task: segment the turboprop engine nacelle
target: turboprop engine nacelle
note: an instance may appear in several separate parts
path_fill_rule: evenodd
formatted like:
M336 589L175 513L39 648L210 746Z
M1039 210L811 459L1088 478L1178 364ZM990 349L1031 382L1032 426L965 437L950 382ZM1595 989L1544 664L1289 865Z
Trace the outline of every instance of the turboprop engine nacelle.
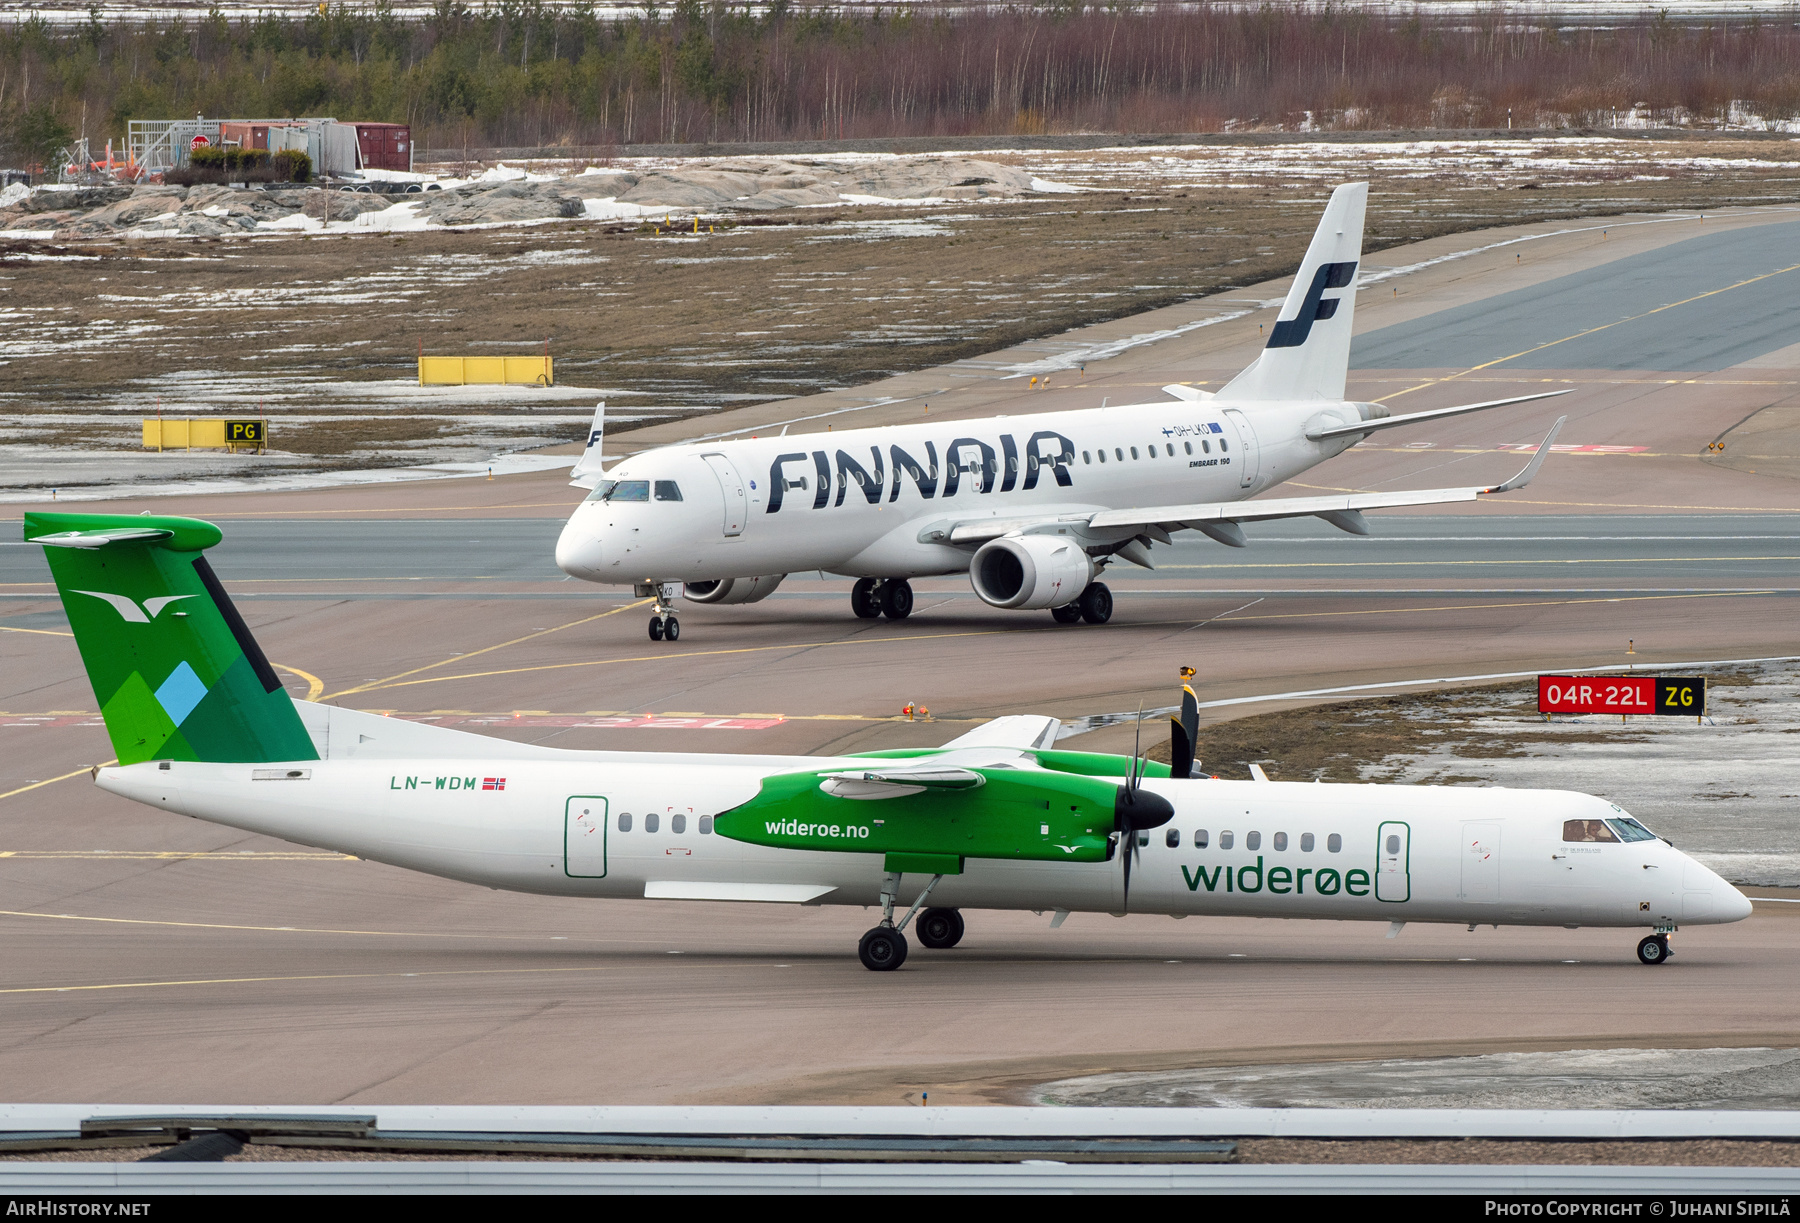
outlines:
M1028 610L1060 607L1077 599L1099 570L1079 544L1065 536L1027 535L1004 537L990 541L976 552L969 571L974 592L985 602L998 608Z
M697 603L713 605L730 605L754 603L773 593L787 575L779 574L745 578L734 578L684 583L683 598Z

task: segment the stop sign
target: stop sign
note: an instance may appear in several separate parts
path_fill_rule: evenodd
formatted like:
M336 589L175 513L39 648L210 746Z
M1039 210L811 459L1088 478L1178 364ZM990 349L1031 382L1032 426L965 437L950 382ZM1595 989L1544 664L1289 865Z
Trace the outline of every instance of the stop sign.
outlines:
M211 143L206 135L195 135L191 141L191 148L198 148L207 146Z

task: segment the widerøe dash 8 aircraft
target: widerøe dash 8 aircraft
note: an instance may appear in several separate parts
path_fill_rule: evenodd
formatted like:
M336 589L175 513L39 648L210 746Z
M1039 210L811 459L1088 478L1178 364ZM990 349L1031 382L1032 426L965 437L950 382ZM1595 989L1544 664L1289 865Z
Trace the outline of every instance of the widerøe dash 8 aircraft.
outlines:
M1099 577L1116 558L1152 568L1151 548L1190 528L1230 547L1247 545L1240 523L1312 515L1352 535L1369 533L1363 510L1465 501L1522 487L1536 474L1561 420L1523 471L1495 486L1246 501L1336 455L1375 431L1567 393L1559 391L1393 416L1382 405L1344 400L1367 188L1355 183L1336 188L1258 360L1216 394L1176 385L1163 388L1172 399L1089 410L669 446L635 454L601 475L602 404L571 482L594 491L571 516L557 544L556 561L570 576L630 586L658 601L649 628L651 639L676 639L680 627L670 605L677 595L701 604L746 604L766 598L791 571L820 570L856 577L851 604L858 617L904 619L913 607L909 578L968 572L977 597L996 608L1051 611L1060 623L1106 623L1113 598Z
M1751 912L1740 892L1606 801L1576 792L1218 781L1191 777L1196 714L1191 698L1171 729L1171 765L1055 749L1055 718L1004 716L940 747L814 757L578 751L537 747L289 698L202 553L222 537L218 527L192 519L27 513L24 534L45 550L119 763L94 771L101 788L161 809L492 888L568 896L882 906L883 921L862 938L859 957L870 969L896 969L906 958L905 926L929 899L915 929L926 947L951 948L963 936L962 908L1053 911L1052 927L1073 911L1371 920L1647 928L1638 957L1660 964L1676 924L1736 922Z

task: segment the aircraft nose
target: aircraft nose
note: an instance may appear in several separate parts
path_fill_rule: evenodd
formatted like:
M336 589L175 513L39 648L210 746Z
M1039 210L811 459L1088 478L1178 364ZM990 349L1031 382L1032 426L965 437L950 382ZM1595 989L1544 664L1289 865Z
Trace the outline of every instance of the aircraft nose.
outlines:
M567 523L560 534L555 551L556 563L560 569L571 576L590 581L601 581L602 546L594 531L582 522L584 515L578 512Z
M1734 886L1725 883L1722 892L1715 891L1715 903L1723 920L1733 922L1747 919L1754 909L1751 900Z

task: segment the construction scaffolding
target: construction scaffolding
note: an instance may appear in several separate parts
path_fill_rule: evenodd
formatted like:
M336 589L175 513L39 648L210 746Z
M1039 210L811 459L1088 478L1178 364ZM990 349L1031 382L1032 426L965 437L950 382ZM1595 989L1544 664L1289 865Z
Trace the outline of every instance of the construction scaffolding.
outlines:
M131 120L128 126L128 152L132 163L144 174L156 174L187 165L197 137L206 145L221 146L243 143L242 133L247 127L264 129L262 148L305 150L317 175L331 177L355 173L361 166L357 127L326 116L294 119L212 120Z

